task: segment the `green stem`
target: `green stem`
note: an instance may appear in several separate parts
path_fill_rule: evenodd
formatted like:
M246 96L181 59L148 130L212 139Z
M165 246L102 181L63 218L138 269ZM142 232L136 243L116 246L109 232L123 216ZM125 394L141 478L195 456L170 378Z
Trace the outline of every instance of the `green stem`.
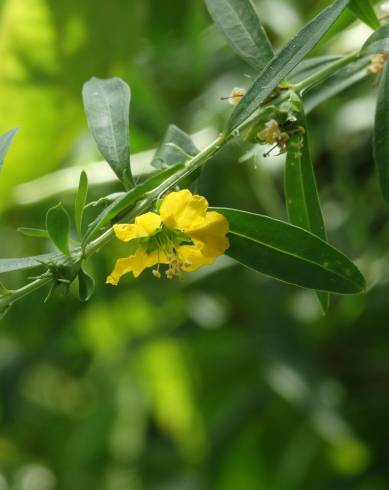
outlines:
M356 60L360 57L360 52L356 51L332 63L303 80L293 85L291 85L291 89L301 93L306 89L311 87L322 81L338 71L341 68Z

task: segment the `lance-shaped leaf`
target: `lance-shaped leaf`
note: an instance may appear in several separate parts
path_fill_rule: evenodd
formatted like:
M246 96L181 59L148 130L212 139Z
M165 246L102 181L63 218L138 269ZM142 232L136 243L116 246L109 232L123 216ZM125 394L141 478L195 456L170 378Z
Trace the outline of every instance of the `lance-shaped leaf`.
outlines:
M261 103L268 97L283 79L287 76L318 42L348 4L350 0L336 0L333 4L324 10L301 30L265 67L233 112L228 124L228 130L232 131L241 124L259 108Z
M365 281L359 270L346 256L312 233L288 223L264 216L238 210L222 208L214 208L228 219L230 227L229 239L231 245L225 253L245 266L285 282L306 288L342 294L350 294L362 292L365 287Z
M129 133L129 122L130 90L127 84L119 78L103 79L92 78L83 85L83 98L84 106L90 129L100 151L118 177L123 183L126 188L132 187L133 183L130 166Z
M156 152L154 157L151 163L154 167L159 169L178 164L183 162L199 153L199 149L194 144L190 136L175 125L170 125L167 130L163 140Z
M326 241L327 240L324 222L321 209L315 176L314 174L309 145L306 122L303 112L296 114L298 119L296 121L302 134L296 134L291 136L287 145L287 155L285 169L285 196L287 207L289 221L293 224L309 231ZM329 302L329 294L320 292L318 297L324 311L328 310Z
M369 0L351 0L349 7L357 17L368 25L373 29L379 28L380 24L374 9Z
M217 26L221 29L230 45L238 55L259 73L273 57L273 49L250 0L205 0L209 12Z
M377 167L380 185L383 196L388 206L389 206L389 65L387 63L383 71L379 85L377 102L375 119L374 138L374 157Z
M8 258L0 259L0 273L5 273L20 270L26 270L41 267L45 264L53 262L59 260L63 254L56 253L51 253L34 256L19 258Z
M74 216L77 233L81 236L82 232L82 224L85 206L86 204L88 189L88 181L87 174L83 170L80 175L79 184L75 201Z
M46 227L49 235L51 239L60 251L66 255L70 255L69 242L70 220L69 216L67 212L60 202L58 205L49 209L46 215Z
M381 27L370 36L367 40L363 46L361 51L361 55L373 55L379 53L389 53L389 23Z
M16 127L0 136L0 170L4 162L4 160L8 152L14 138L18 130Z

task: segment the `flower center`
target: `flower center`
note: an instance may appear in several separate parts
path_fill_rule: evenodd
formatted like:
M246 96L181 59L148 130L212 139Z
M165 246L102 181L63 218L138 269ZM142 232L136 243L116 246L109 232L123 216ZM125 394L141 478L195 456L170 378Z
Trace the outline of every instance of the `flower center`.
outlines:
M165 273L167 278L171 279L175 277L182 278L184 268L192 265L189 261L182 258L179 253L179 247L184 244L193 245L193 243L190 237L182 231L178 229L169 229L163 223L151 236L146 238L145 242L142 244L147 254L149 255L154 252L157 251L167 257L168 261L168 267ZM158 262L156 269L152 270L154 277L159 278L161 277L160 268L160 262Z

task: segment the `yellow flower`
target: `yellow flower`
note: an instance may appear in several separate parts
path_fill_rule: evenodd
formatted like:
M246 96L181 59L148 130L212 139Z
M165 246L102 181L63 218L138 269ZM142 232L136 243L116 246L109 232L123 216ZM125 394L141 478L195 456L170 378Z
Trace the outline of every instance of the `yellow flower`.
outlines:
M226 236L229 230L228 221L224 216L216 212L208 212L208 202L204 197L192 194L189 190L183 190L176 192L171 192L163 200L159 210L159 214L151 212L138 216L133 224L117 224L113 226L116 237L120 240L132 243L136 250L129 257L118 259L112 272L105 282L116 286L124 274L131 272L137 278L145 268L157 266L152 272L155 277L161 277L160 270L160 264L167 264L166 276L170 279L176 276L182 277L182 272L191 272L206 264L212 264L218 256L222 255L229 246L229 242Z

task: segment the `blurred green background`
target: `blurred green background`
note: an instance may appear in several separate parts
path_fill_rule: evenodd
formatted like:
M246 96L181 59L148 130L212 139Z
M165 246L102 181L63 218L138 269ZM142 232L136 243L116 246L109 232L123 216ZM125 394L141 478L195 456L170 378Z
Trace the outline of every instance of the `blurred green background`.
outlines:
M333 298L331 310L324 318L313 293L284 285L223 259L180 282L160 282L147 273L136 281L128 277L116 289L103 284L122 248L114 243L87 264L97 283L96 294L88 304L78 303L75 290L42 304L43 291L16 305L0 325L0 490L309 490L386 490L389 486L388 445L389 382L388 225L371 158L371 134L375 100L374 81L370 78L323 104L310 114L311 142L330 241L356 260L370 281L366 296ZM61 200L70 211L75 195L69 190L77 180L80 168L86 168L94 184L90 199L120 190L100 164L90 164L101 159L87 131L81 98L82 83L92 76L121 76L132 88L131 145L133 154L152 149L161 140L167 124L174 123L196 136L203 145L221 128L231 108L221 99L235 86L249 86L251 71L234 56L213 26L201 0L0 0L0 133L16 126L20 129L0 176L0 257L21 256L51 251L45 241L23 237L14 230L19 226L42 226L46 208ZM262 159L263 149L234 142L209 164L198 185L213 205L236 207L285 218L282 190L282 157ZM281 46L327 1L265 0L256 2L275 47ZM319 48L316 53L338 53L360 46L370 30L357 22L344 33ZM25 283L28 273L15 273L1 277L9 288ZM145 159L136 157L135 164L142 166Z

